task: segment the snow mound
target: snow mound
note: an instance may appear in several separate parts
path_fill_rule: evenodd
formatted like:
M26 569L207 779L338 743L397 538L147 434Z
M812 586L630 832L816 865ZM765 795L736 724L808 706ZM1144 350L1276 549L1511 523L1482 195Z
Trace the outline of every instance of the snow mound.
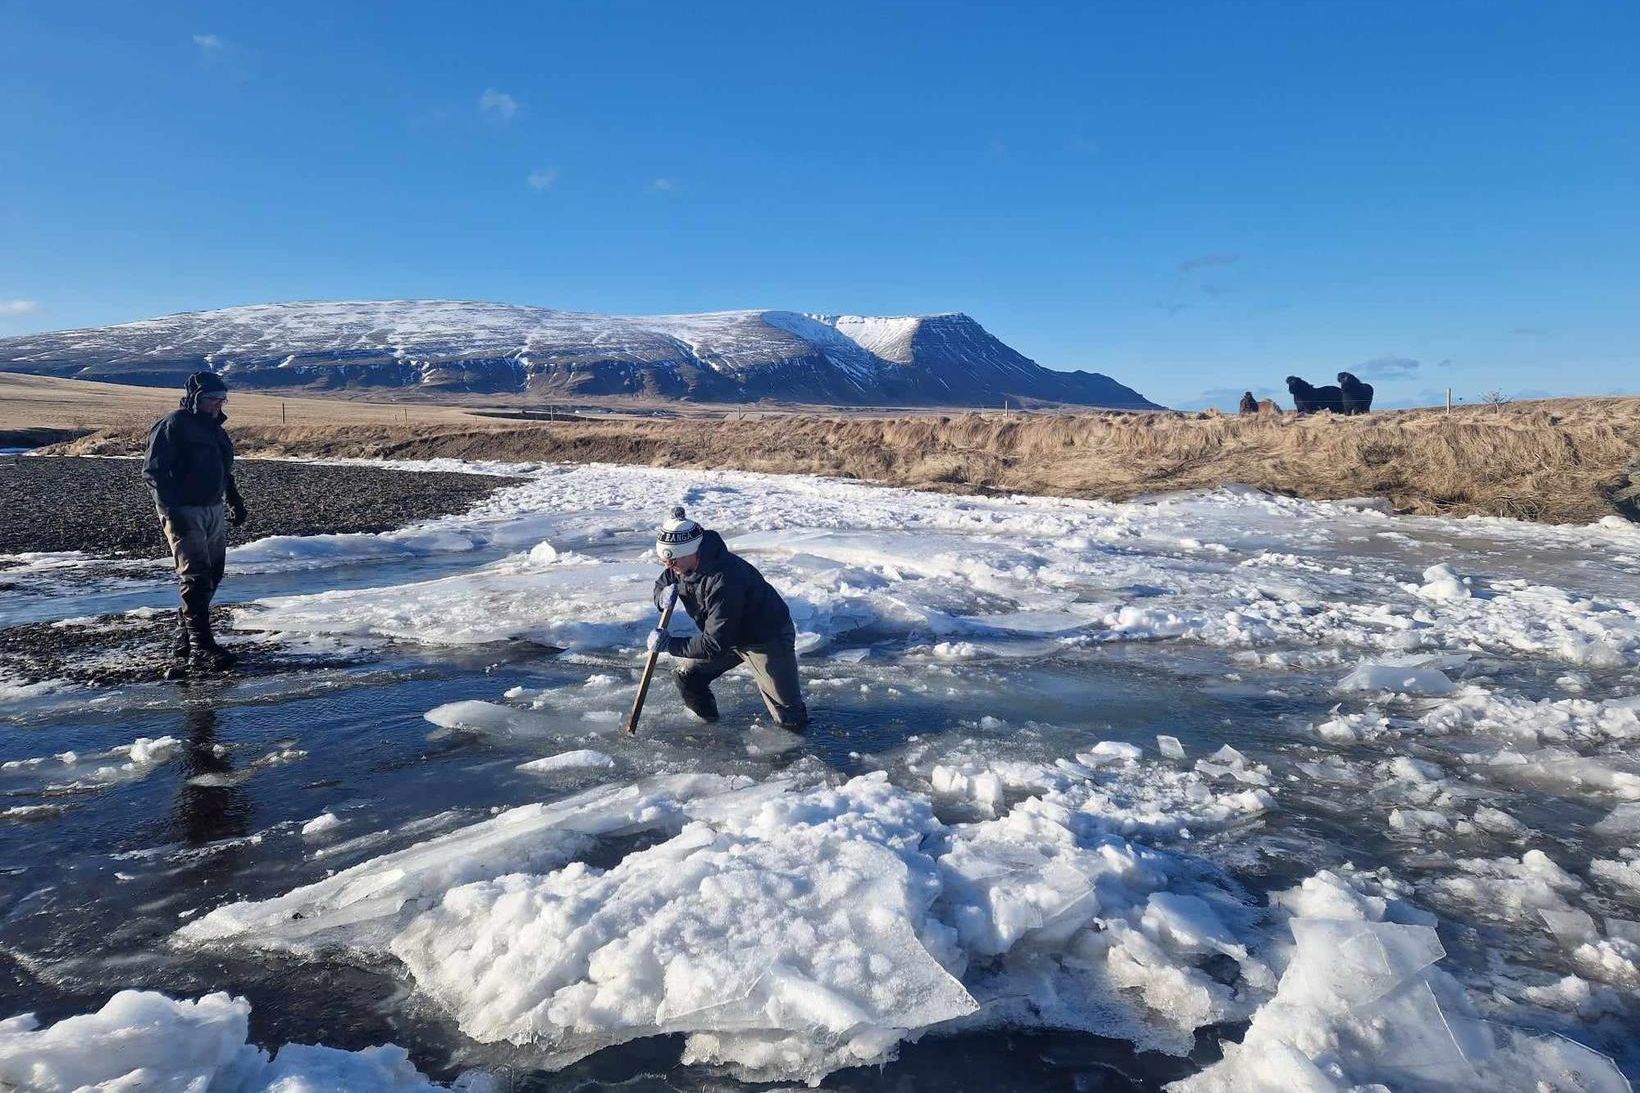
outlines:
M193 1001L174 1000L156 992L128 990L115 995L96 1013L70 1017L42 1029L31 1013L0 1021L0 1088L59 1093L75 1090L141 1090L159 1093L203 1093L208 1090L241 1093L314 1093L327 1090L408 1093L447 1088L430 1083L410 1062L405 1048L385 1044L355 1052L311 1045L285 1045L274 1057L247 1043L250 1003L219 991ZM480 1074L468 1073L456 1087L474 1091L489 1087Z

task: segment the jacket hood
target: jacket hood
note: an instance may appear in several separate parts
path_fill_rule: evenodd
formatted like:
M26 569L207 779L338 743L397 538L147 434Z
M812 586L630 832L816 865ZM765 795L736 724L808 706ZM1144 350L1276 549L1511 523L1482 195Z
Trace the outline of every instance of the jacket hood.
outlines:
M716 531L704 528L699 552L702 567L715 566L727 552L726 546L721 536Z
M185 383L185 392L179 403L180 408L195 413L199 412L199 399L205 394L220 394L224 396L228 393L227 385L216 373L201 370L190 375ZM219 420L226 420L225 410Z

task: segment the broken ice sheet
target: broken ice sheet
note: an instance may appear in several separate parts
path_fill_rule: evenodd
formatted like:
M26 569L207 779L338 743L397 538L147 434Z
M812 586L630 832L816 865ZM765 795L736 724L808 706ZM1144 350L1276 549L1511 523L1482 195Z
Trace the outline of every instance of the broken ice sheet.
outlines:
M1433 928L1390 923L1299 918L1292 921L1292 931L1302 953L1331 953L1329 961L1299 962L1293 971L1308 978L1303 991L1336 996L1351 1005L1361 1005L1382 998L1446 954Z
M668 1032L705 1033L712 1042L691 1041L690 1054L716 1058L726 1036L783 1042L817 1071L767 1071L754 1060L737 1071L746 1077L811 1077L837 1067L883 1060L903 1033L973 1012L975 1001L924 945L924 933L943 929L926 915L937 888L932 860L911 848L936 825L926 804L906 797L879 774L799 794L756 794L713 803L717 826L697 822L662 844L629 855L606 872L576 862L545 876L516 874L453 889L391 942L418 985L455 1014L464 1032L481 1041L507 1040L544 1046L558 1065L615 1042Z
M681 822L681 802L703 793L723 792L738 783L719 775L672 775L630 785L595 788L552 803L518 806L494 817L352 867L274 899L234 903L219 907L176 933L177 941L190 944L234 944L257 948L315 952L328 948L351 948L365 953L382 952L410 915L457 884L514 870L551 867L564 863L589 846L589 837Z

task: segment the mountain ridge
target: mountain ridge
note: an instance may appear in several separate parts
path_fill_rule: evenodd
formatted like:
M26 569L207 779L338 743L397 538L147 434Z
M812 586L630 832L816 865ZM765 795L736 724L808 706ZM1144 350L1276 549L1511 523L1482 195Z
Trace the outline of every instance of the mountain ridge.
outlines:
M728 403L770 401L838 405L999 405L1003 400L1129 409L1159 409L1137 392L1100 373L1048 370L1005 344L965 313L871 316L754 309L657 316L598 315L513 304L450 300L352 300L261 304L183 313L121 324L0 339L0 371L159 386L175 384L188 372L207 367L250 389L413 389L430 393L525 393L553 398L642 397Z

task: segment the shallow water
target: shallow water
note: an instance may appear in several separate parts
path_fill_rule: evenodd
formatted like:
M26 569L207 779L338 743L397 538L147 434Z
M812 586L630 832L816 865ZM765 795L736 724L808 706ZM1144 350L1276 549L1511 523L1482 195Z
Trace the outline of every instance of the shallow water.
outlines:
M367 559L368 545L239 553L224 592L245 605L239 624L297 640L337 642L366 656L360 665L308 675L32 695L0 703L0 762L101 753L144 737L178 742L164 761L73 789L66 764L0 769L0 808L25 809L0 825L0 1016L34 1010L44 1022L97 1009L115 989L137 986L184 998L223 988L250 998L253 1042L399 1043L435 1079L481 1065L530 1090L624 1083L635 1089L740 1088L722 1068L679 1064L680 1036L637 1038L552 1070L531 1044L479 1043L385 951L311 956L178 944L173 932L227 902L264 900L520 805L657 774L703 771L812 785L882 770L955 831L1064 789L1062 768L1101 741L1137 744L1143 754L1096 768L1102 798L1078 808L1121 835L1207 869L1252 909L1324 868L1386 869L1437 922L1445 960L1481 1015L1499 1024L1560 1032L1615 1057L1626 1075L1640 1075L1640 984L1622 939L1640 917L1640 894L1591 867L1640 857L1640 828L1623 806L1640 799L1635 750L1640 621L1628 591L1640 568L1640 534L1626 528L1542 529L1499 521L1414 520L1232 492L1134 506L939 497L812 480L593 468L552 473ZM649 618L643 526L678 496L763 568L794 604L814 725L800 739L756 724L762 708L743 672L719 683L722 724L690 722L662 677L636 741L619 733ZM883 1066L832 1069L826 1088L1152 1088L1214 1061L1219 1037L1241 1038L1246 1018L1199 1026L1188 1057L1134 1048L1119 1030L1066 1030L1044 1015L1038 1028L936 1028ZM166 604L163 573L102 587L91 561L35 574L0 610L8 624ZM1577 880L1517 909L1463 886L1537 849ZM599 835L577 858L606 870L672 834L668 829ZM1460 654L1436 667L1387 668L1421 684L1339 690L1358 663ZM583 747L608 753L616 767L528 773L518 764ZM1471 581L1460 599L1420 591L1438 562ZM1574 976L1605 1001L1557 1006L1547 989ZM1544 910L1590 913L1595 934L1569 937ZM1219 802L1256 787L1273 803L1226 812ZM1616 955L1596 969L1576 945L1605 938ZM327 812L339 823L304 836L302 824ZM434 714L472 700L504 710ZM1163 753L1157 736L1177 738L1185 757ZM1241 760L1210 758L1227 743Z

